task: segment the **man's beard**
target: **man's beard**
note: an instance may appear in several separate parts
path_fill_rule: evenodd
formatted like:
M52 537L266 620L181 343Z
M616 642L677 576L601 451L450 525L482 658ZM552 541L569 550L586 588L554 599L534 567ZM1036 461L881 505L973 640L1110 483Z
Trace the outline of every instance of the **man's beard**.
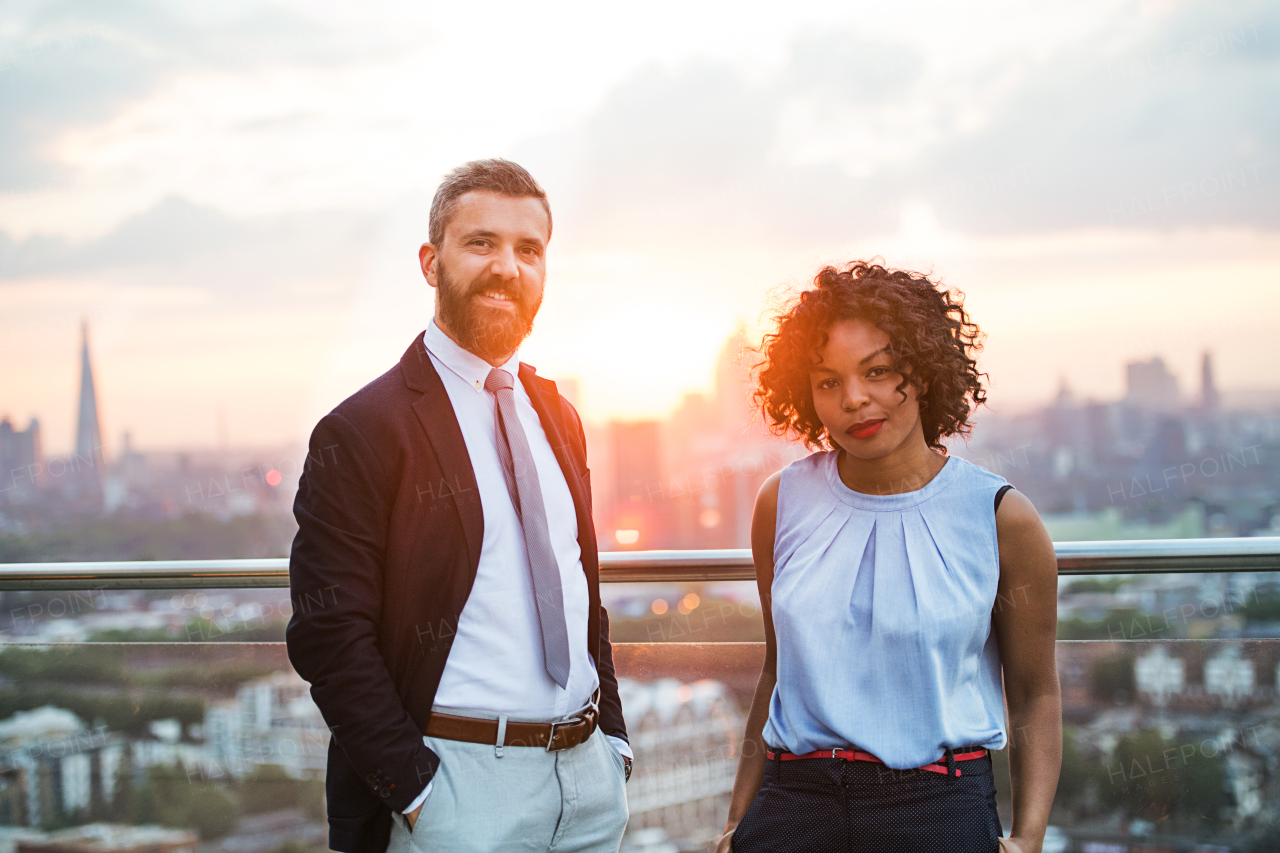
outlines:
M462 347L489 362L511 355L530 333L542 299L541 293L532 305L520 291L495 278L478 281L469 286L455 281L449 276L442 261L437 261L438 280L437 293L440 315L447 329ZM515 311L482 305L474 297L483 291L495 291L510 297Z

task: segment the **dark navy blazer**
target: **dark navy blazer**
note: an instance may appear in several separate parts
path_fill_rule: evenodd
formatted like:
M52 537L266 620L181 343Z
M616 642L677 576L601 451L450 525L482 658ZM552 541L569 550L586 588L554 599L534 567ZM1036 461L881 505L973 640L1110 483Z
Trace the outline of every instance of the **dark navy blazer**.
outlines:
M290 585L295 608L286 633L289 657L297 672L311 684L311 693L331 731L326 785L331 849L345 853L383 853L388 845L392 810L403 811L430 781L440 761L422 740L460 616L475 579L483 536L483 512L467 449L444 386L419 336L393 368L346 400L320 421L313 433L293 510L299 526L290 557ZM553 384L522 363L519 373L565 477L575 505L582 564L590 589L589 646L601 680L601 730L614 737L627 738L614 672L607 613L600 604L598 562L584 434L578 414Z

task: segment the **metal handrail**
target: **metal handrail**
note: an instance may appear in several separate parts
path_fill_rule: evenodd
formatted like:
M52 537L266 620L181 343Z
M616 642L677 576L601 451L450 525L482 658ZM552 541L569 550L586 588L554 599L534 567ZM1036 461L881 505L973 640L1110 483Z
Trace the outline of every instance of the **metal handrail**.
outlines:
M288 586L288 559L279 558L248 559L37 563L0 563L0 590L122 590L200 588L279 588ZM1139 574L1201 572L1280 572L1280 537L1161 540L1135 540L1055 543L1059 575ZM709 582L754 580L750 551L744 549L721 550L600 552L602 582Z

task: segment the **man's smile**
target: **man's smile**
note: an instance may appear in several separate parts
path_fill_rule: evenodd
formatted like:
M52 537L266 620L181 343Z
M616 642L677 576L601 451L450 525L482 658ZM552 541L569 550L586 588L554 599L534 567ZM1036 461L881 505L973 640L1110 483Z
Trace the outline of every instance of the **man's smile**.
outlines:
M503 291L490 289L482 291L476 295L481 300L496 306L509 307L514 307L515 300L511 295Z

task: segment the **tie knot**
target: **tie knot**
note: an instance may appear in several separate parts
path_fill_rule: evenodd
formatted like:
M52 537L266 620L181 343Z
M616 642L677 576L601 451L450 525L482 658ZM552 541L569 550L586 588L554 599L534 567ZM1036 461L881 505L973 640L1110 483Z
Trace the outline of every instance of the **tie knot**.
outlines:
M493 368L489 373L485 381L484 387L488 391L495 394L501 390L511 390L514 386L514 382L512 376L507 371L497 368Z

